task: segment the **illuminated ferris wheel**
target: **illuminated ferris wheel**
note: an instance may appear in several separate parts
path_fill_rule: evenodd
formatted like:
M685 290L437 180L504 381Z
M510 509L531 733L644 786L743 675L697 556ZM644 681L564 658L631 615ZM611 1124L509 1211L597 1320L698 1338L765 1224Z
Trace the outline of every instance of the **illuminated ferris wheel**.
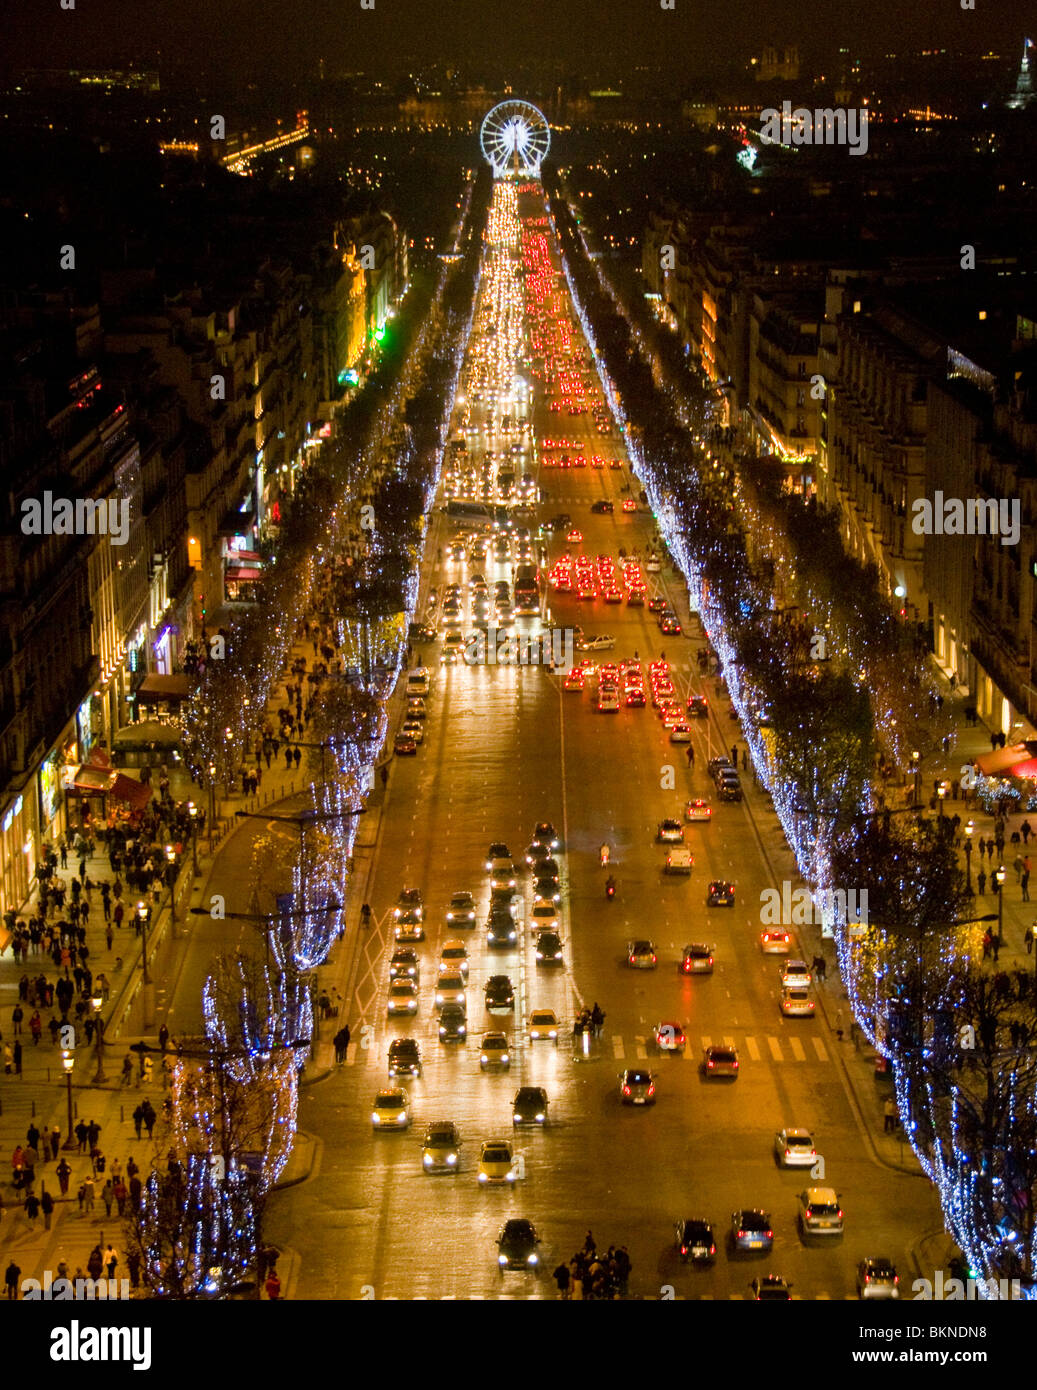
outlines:
M550 136L548 123L542 112L532 104L523 100L509 99L493 107L484 118L480 132L480 144L484 157L491 166L495 179L510 175L538 178L541 164L550 147Z

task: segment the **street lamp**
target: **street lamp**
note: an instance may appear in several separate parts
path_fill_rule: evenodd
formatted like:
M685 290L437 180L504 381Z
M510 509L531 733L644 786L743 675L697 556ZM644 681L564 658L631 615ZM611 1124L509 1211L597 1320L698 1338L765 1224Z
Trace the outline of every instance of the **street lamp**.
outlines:
M916 750L911 753L912 768L914 777L914 783L913 804L916 809L919 804L920 776L920 752Z
M62 1147L64 1151L70 1151L78 1149L78 1142L75 1137L73 1131L72 1075L75 1063L74 1054L69 1050L62 1050L62 1065L65 1073L67 1086L67 1138Z
M967 886L967 893L971 896L973 892L971 881L971 857L973 849L971 838L975 830L974 821L970 818L966 823L964 827L965 842L964 843L964 849L966 860Z
M947 781L940 781L937 786L937 793L939 808L939 816L942 818L944 814L943 807L944 800L947 795L950 788Z
M998 886L998 931L997 940L999 949L1003 943L1003 886L1006 876L1005 867L1001 864L995 872L994 877Z
M105 1026L102 1014L103 997L100 990L95 990L91 1000L94 1013L97 1065L93 1081L94 1086L106 1084L108 1079L104 1071L104 1030Z
M192 861L193 877L198 877L197 848L197 834L198 824L197 819L198 811L193 801L188 803L188 812L190 820L192 843Z
M150 910L144 902L140 901L137 906L136 912L137 920L137 929L142 939L142 983L146 988L150 983L147 965L147 928L150 916Z

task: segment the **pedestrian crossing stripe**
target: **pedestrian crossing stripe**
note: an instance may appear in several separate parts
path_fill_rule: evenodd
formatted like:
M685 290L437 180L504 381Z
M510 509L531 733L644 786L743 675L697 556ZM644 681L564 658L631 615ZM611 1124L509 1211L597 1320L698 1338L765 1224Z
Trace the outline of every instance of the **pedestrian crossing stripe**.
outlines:
M815 1036L811 1040L815 1056L811 1058L801 1039L795 1036L784 1039L793 1055L787 1058L779 1038L767 1035L764 1039L772 1061L779 1063L809 1063L815 1061L829 1063L832 1059L823 1040ZM704 1050L713 1045L721 1045L745 1051L750 1061L759 1063L763 1057L759 1038L746 1034L740 1043L734 1036L725 1035L719 1040L703 1034L697 1050L690 1040L685 1047L666 1055L682 1057L700 1063ZM367 1066L374 1057L382 1066L386 1065L389 1043L396 1034L380 1039L366 1034L369 1045L349 1049L345 1066ZM637 1034L633 1039L635 1056L641 1061L665 1054L653 1046L649 1051L650 1039ZM627 1058L626 1042L621 1034L610 1034L614 1060L621 1061ZM529 1041L524 1032L513 1036L513 1047L529 1047ZM562 1046L570 1040L564 1026L558 1042ZM437 1053L429 1050L426 1054L426 1061Z

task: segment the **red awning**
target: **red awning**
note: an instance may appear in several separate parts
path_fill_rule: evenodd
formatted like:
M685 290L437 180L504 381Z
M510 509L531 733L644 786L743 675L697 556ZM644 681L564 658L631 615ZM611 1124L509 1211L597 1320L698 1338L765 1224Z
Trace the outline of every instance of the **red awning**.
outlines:
M102 795L108 792L113 770L109 768L92 766L87 764L79 767L76 772L70 790L83 795Z
M982 776L1009 776L1016 775L1015 770L1016 766L1027 762L1037 756L1037 741L1013 745L980 756L973 761Z
M224 574L227 581L240 582L254 582L260 579L262 574L261 570L252 568L234 567L228 567Z
M155 674L147 675L135 693L139 704L170 702L176 702L186 699L190 696L193 686L191 678L183 674Z
M150 801L152 793L150 786L143 784L135 779L120 773L115 776L109 789L109 793L114 799L126 802L136 809L142 809Z

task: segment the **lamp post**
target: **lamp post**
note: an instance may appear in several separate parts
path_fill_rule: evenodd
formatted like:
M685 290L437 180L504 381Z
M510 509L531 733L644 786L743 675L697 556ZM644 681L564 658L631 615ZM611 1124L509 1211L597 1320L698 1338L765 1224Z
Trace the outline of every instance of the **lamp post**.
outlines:
M912 768L914 779L913 805L916 809L919 804L920 776L920 752L916 750L911 753Z
M95 1034L95 1041L97 1065L92 1085L103 1085L107 1083L108 1079L104 1071L104 1031L105 1025L102 1014L103 997L98 989L93 995L91 1001L94 1012Z
M939 781L937 788L937 793L940 819L942 819L944 814L943 806L945 797L947 796L949 789L949 785L947 781Z
M78 1149L78 1142L75 1137L73 1131L74 1124L72 1090L72 1075L75 1063L75 1059L71 1050L62 1050L62 1066L65 1073L67 1088L67 1137L62 1147L64 1151L68 1152Z
M994 877L997 883L998 903L998 929L997 940L999 949L1003 943L1003 887L1006 877L1005 867L1001 864L995 872Z
M971 896L973 892L971 880L971 859L973 848L971 838L975 830L974 821L970 818L964 826L964 834L965 838L964 849L966 859L967 893Z
M188 803L188 812L190 820L192 843L192 863L193 877L197 879L198 873L197 850L197 840L198 824L197 819L198 811L193 801Z
M210 763L208 767L209 815L209 848L211 853L213 845L213 837L216 817L215 804L215 787L216 767L214 763Z

